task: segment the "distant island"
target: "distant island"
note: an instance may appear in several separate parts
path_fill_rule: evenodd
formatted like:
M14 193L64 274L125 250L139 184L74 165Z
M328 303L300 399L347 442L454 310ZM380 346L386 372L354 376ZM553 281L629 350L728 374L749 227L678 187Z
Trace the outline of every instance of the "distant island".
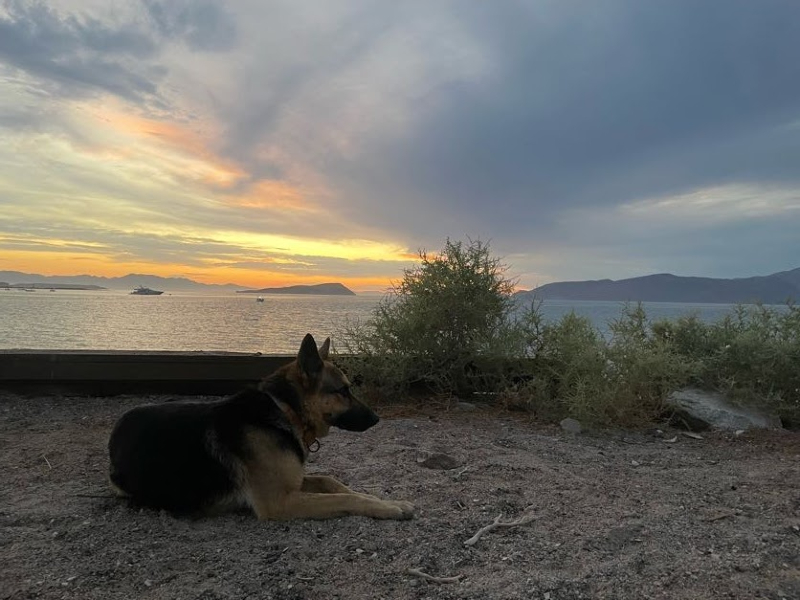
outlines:
M107 288L96 285L91 285L71 284L39 282L40 283L18 283L12 284L5 282L0 282L0 289L44 290L42 289L63 290L106 290Z
M780 272L765 276L730 279L676 276L671 274L657 274L614 281L609 279L586 281L555 282L541 286L529 291L518 292L515 297L523 302L532 299L607 301L711 303L731 304L746 303L783 304L790 300L800 301L800 267L792 270Z
M296 285L284 287L270 288L264 288L256 290L242 290L236 292L238 293L275 294L294 294L317 295L349 295L356 296L355 292L349 289L340 283L324 283L313 285Z

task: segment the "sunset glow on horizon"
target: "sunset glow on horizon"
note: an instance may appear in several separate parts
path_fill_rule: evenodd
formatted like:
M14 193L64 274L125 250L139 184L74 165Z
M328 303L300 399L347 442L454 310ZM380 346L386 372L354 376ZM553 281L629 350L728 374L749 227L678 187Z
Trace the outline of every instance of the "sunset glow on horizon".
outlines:
M62 110L73 129L82 131L79 140L52 134L16 139L20 149L28 151L29 171L56 164L61 167L54 177L31 181L22 171L8 174L0 184L4 193L29 199L26 203L4 207L5 217L30 224L39 220L42 236L0 231L0 243L6 248L0 261L0 269L55 276L88 274L113 278L136 272L168 277L186 277L202 283L265 287L338 281L355 290L387 288L391 278L417 256L397 245L366 239L333 239L323 227L316 237L268 232L274 216L285 221L336 222L318 200L299 183L273 178L255 179L234 161L217 156L209 140L186 124L138 116L139 108L125 105L113 98L100 98L95 106L82 101L66 103ZM50 227L43 215L57 216L62 227ZM330 263L331 270L320 269L319 261ZM264 232L259 232L258 221L264 220ZM152 248L163 249L156 256Z

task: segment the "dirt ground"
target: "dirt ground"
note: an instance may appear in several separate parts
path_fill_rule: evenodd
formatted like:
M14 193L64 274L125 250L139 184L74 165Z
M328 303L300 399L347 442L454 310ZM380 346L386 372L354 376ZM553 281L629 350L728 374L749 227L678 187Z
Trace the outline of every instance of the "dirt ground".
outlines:
M164 397L0 397L0 598L290 599L429 599L720 598L800 598L800 433L707 433L697 440L673 431L584 433L576 435L530 423L518 415L478 411L464 413L384 409L382 422L364 434L334 431L311 460L308 471L334 475L358 490L416 503L417 517L409 521L373 521L359 516L325 521L259 522L250 514L238 513L202 520L177 519L163 513L129 508L124 502L106 496L106 439L115 420L129 407ZM463 543L499 515L508 520L533 515L531 523L487 532L473 547ZM433 583L408 573L413 568L437 577L461 577L457 582ZM444 453L456 461L440 460L436 453Z

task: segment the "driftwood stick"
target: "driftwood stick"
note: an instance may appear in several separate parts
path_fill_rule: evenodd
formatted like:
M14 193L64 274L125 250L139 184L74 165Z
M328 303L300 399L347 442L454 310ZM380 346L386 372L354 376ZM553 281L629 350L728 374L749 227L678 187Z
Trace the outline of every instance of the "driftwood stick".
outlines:
M470 466L468 465L456 473L452 476L453 480L458 481L464 473L465 474L469 469L470 471Z
M419 569L414 568L410 568L407 572L408 574L416 576L428 581L435 583L443 584L448 583L455 583L461 580L463 575L458 575L450 577L439 577L430 575L424 572Z
M525 515L516 520L505 522L501 520L503 515L501 514L496 517L492 523L479 529L477 533L463 543L467 546L474 546L482 536L492 530L503 527L514 527L523 525L532 521L537 517L533 514Z

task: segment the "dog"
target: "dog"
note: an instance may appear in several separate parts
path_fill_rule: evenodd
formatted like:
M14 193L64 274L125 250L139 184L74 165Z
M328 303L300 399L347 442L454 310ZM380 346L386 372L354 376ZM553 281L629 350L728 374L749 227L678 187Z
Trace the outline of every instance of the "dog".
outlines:
M137 505L167 510L172 513L200 516L238 507L250 507L259 520L320 519L357 515L381 519L410 519L415 509L411 502L386 500L354 491L332 477L304 474L304 464L311 450L332 426L351 431L365 431L377 423L380 417L351 393L351 385L344 373L329 360L330 338L318 349L312 334L305 335L295 360L277 370L253 388L216 402L178 402L136 407L125 413L116 424L109 439L110 481L114 491Z

